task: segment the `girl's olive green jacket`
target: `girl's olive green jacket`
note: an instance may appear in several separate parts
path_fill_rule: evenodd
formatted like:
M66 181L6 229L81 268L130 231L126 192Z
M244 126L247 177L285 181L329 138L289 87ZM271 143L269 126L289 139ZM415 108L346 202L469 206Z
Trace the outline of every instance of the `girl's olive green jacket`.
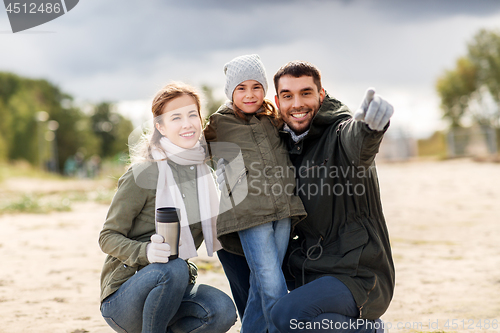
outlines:
M291 217L293 227L307 215L301 200L295 193L295 173L286 148L280 137L277 129L272 123L269 117L265 116L251 115L244 119L238 118L230 107L223 105L212 115L204 133L214 161L224 157L227 163L225 173L229 190L223 193L221 197L221 212L218 217L217 224L217 236L224 249L235 254L244 255L237 232L269 222ZM245 187L247 192L243 200L233 200L235 195ZM223 148L225 143L231 143L239 148L236 152ZM233 163L241 150L242 163Z

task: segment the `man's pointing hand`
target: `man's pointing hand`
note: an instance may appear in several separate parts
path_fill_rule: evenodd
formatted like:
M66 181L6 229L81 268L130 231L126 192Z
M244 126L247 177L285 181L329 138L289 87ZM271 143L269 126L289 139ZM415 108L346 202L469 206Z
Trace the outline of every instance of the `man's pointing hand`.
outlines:
M355 121L363 121L368 125L370 129L378 131L382 131L389 121L394 112L393 106L390 104L380 96L375 94L374 88L369 88L366 93L365 97L361 104L360 108L355 112L354 117Z

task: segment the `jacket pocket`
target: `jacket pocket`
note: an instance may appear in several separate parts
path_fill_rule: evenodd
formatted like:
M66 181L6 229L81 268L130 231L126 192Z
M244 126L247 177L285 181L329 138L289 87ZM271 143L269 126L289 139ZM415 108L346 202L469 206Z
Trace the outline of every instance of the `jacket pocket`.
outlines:
M114 283L119 283L120 285L126 281L136 273L137 269L137 267L131 267L126 265L121 262L120 263L113 272L110 280L111 280L112 285Z
M323 257L325 257L323 261L324 268L329 272L326 273L341 274L346 274L352 276L356 275L360 260L360 258L365 246L368 242L369 237L366 229L361 221L352 221L347 223L340 230L337 240L330 244L326 245L325 244Z
M338 240L340 243L339 249L341 254L346 254L351 251L360 247L364 246L368 241L368 233L364 225L359 221L353 221L346 223L340 231Z
M388 267L392 265L389 261L389 256L384 245L384 242L381 240L379 232L377 232L373 224L377 222L368 219L364 221L366 229L369 235L370 240L367 244L360 259L361 265L372 268L375 268L379 270L383 267Z

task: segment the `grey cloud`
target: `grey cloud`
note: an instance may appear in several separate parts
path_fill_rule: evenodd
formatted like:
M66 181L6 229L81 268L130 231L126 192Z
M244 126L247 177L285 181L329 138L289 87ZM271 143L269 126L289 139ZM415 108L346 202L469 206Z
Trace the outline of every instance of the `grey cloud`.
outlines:
M482 17L499 12L500 2L485 0L478 2L461 0L439 1L354 0L336 1L319 0L311 1L245 1L223 0L185 1L133 1L108 0L104 1L82 1L71 11L45 28L57 32L46 36L35 35L3 40L10 50L0 56L0 70L13 70L45 76L62 84L79 88L75 93L98 98L140 98L147 89L131 87L148 85L153 79L158 81L172 73L178 77L181 69L189 76L196 76L192 71L212 71L221 75L223 62L212 65L213 55L228 54L226 61L242 50L274 50L265 61L275 67L268 67L269 75L283 62L300 56L317 63L325 73L340 79L348 78L353 81L378 77L382 80L424 80L430 69L440 62L432 53L449 32L444 30L432 32L426 25L419 26L420 31L412 30L411 23L432 22L459 14ZM366 59L370 59L377 66L365 65ZM79 89L85 85L89 87L85 90Z

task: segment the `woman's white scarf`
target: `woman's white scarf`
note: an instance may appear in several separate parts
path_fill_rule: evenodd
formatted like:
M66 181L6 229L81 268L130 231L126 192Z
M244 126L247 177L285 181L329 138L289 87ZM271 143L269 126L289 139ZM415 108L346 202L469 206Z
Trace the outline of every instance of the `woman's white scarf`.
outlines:
M181 244L179 247L179 257L185 260L194 257L198 256L189 225L186 209L182 195L176 183L171 169L167 161L169 159L175 163L181 165L197 165L197 189L200 214L203 235L207 250L208 255L212 256L215 251L219 250L222 247L216 237L216 223L219 207L219 194L209 167L204 163L205 157L205 152L199 141L193 148L187 149L182 148L174 144L165 137L161 137L160 144L164 151L157 148L152 148L152 156L157 161L159 172L156 194L156 208L165 207L175 207L180 209L180 222L181 230L180 234ZM195 223L199 221L191 221L191 223Z

